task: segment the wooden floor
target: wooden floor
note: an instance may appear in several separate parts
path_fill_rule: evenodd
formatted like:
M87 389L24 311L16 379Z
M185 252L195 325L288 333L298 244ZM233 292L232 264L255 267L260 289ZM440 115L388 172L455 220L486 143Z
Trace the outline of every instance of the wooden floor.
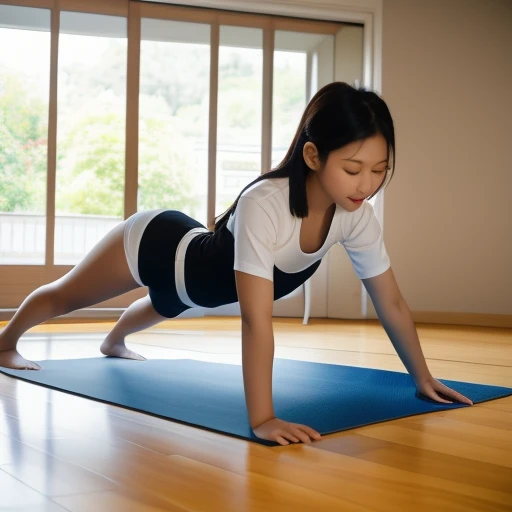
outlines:
M454 410L420 415L329 435L310 445L293 445L271 448L55 391L0 375L0 510L97 512L166 511L250 512L325 511L436 511L512 511L512 397ZM380 323L314 319L305 327L299 319L275 319L276 357L405 371ZM511 329L417 325L428 366L435 377L512 387L512 333ZM239 318L179 319L127 338L128 346L149 358L185 358L241 364ZM20 341L20 352L33 360L96 357L101 340L112 324L46 324L32 330Z

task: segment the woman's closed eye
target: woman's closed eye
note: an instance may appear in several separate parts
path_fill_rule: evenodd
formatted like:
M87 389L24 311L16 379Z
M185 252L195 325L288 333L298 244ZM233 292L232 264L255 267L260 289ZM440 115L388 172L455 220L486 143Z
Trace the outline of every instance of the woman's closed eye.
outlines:
M385 170L373 170L372 172L376 173L377 174L385 173L387 171ZM361 173L359 172L350 172L344 169L347 174L352 175L357 175Z

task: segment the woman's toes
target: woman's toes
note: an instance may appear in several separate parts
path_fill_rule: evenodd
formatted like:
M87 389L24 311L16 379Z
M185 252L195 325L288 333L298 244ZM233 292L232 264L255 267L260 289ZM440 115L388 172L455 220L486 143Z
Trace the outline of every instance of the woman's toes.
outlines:
M128 349L127 349L125 345L120 343L111 345L103 343L100 349L103 354L107 356L137 360L143 361L147 359L146 358Z
M13 369L26 370L40 370L40 366L32 362L27 360L20 355L15 349L0 351L0 366Z
M128 351L130 355L129 357L133 359L144 361L147 359L141 355L131 351Z

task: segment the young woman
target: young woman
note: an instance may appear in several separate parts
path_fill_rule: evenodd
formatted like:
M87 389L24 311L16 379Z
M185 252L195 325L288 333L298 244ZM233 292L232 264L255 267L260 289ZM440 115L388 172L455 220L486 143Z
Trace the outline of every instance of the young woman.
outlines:
M178 315L192 306L213 307L239 301L242 321L242 360L246 402L251 426L258 437L284 444L319 439L319 433L307 426L275 418L272 399L272 373L274 350L272 319L273 301L288 294L306 281L319 266L322 258L335 243L341 243L351 259L355 271L366 287L384 328L421 394L439 402L447 403L446 398L472 404L470 400L434 379L427 368L412 318L395 280L385 248L380 226L367 199L381 190L393 175L395 148L393 121L385 102L372 92L338 82L322 87L308 104L286 156L276 169L260 176L243 190L231 208L220 217L213 232L178 210L155 210L136 213L107 234L79 264L63 277L36 290L27 297L0 336L0 367L38 370L39 366L24 359L16 350L18 338L30 328L50 318L98 303L142 286L148 286L148 296L133 303L123 314L100 348L105 355L136 359L145 359L125 348L126 336ZM389 164L393 159L393 173Z

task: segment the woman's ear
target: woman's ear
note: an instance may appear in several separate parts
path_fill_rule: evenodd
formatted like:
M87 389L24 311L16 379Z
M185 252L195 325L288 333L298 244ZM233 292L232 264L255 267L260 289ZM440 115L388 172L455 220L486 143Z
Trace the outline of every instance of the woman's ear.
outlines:
M319 158L318 151L316 147L313 143L308 141L303 148L303 156L306 163L309 168L317 172L320 168L320 163Z

